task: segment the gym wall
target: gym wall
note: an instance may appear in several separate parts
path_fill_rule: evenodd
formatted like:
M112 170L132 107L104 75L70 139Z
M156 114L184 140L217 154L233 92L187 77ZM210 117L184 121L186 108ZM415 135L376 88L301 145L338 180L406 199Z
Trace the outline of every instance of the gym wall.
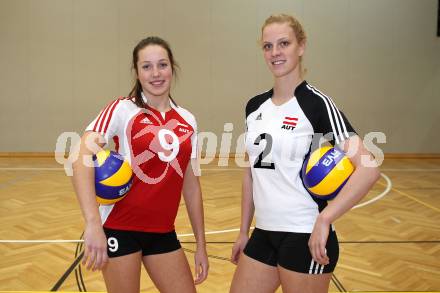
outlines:
M270 1L260 0L193 0L189 1L169 0L156 1L136 0L0 0L0 152L54 152L57 138L63 132L82 132L85 127L110 100L122 95L127 95L132 85L131 58L132 49L139 40L150 35L158 35L169 41L182 70L172 93L178 103L193 112L197 118L200 132L215 132L219 142L226 123L233 123L232 150L234 154L237 137L244 131L244 106L249 98L271 87L272 78L265 65L257 42L263 20L272 13L281 12L296 15L304 25L308 38L305 64L308 71L306 79L332 97L362 136L369 132L383 132L386 136L386 144L377 144L387 153L440 153L438 130L440 102L440 38L436 37L438 0L366 0L362 1L342 0L274 0Z

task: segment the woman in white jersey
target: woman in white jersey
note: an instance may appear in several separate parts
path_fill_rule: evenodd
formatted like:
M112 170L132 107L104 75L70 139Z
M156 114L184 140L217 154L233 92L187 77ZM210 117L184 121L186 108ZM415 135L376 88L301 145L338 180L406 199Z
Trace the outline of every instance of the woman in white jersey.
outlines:
M231 259L237 266L231 286L231 292L273 292L281 285L284 292L308 292L319 293L328 291L331 275L337 263L339 252L337 239L332 223L359 202L379 178L378 167L369 168L361 164L361 158L373 159L342 112L338 110L331 99L303 79L302 58L305 50L306 36L300 23L292 16L282 14L269 16L262 27L261 44L265 61L274 78L274 85L272 89L251 99L246 106L246 151L249 156L250 168L246 168L243 181L242 210L240 233L233 247ZM312 147L312 142L323 136L348 154L356 169L344 187L333 201L329 202L311 197L302 184L300 172L304 159ZM249 239L248 234L255 211L256 227Z
M202 283L207 278L208 266L204 230L202 196L196 166L192 168L191 162L197 161L197 128L194 116L188 111L174 103L170 95L171 82L176 73L176 64L171 50L167 42L157 37L149 37L140 41L133 51L133 68L136 74L136 83L128 97L114 100L89 124L81 141L79 160L74 165L73 182L86 224L84 234L85 249L83 263L88 269L102 270L108 292L138 293L140 289L140 277L142 263L156 287L162 292L196 292L194 284ZM83 164L85 158L95 153L113 138L115 142L116 150L129 161L134 173L133 182L128 194L122 200L111 205L98 205L95 199L94 170ZM174 229L174 224L182 192L197 243L195 258L196 277L193 281L190 268Z

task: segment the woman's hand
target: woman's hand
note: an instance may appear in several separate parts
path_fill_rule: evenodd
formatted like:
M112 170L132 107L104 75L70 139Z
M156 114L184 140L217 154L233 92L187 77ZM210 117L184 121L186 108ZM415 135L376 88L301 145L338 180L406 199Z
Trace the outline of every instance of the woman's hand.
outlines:
M326 252L326 245L329 233L330 225L327 221L322 218L323 217L318 216L309 240L308 244L312 257L315 261L321 265L325 265L329 264L329 259Z
M107 248L107 240L102 227L100 224L87 224L84 233L84 242L85 246L83 259L82 263L88 270L92 269L92 271L101 270L108 261Z
M205 245L201 248L197 248L194 256L195 262L195 277L194 284L198 285L199 284L200 284L207 278L209 266L207 254Z
M247 243L249 239L248 235L245 233L240 233L236 241L233 246L232 251L231 258L231 262L236 265L238 264L238 262L239 258Z

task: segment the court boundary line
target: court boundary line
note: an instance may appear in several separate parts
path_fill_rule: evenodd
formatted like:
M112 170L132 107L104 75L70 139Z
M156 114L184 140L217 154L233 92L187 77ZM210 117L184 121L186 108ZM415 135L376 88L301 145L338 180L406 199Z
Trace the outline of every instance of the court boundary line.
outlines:
M61 239L59 240L0 240L0 243L73 243L84 242L84 240L65 240ZM392 188L392 183L388 176L387 176L381 172L381 176L386 180L387 184L385 190L381 193L370 200L366 202L357 205L352 208L353 209L367 205L372 203L384 197ZM205 232L205 235L222 234L232 232L237 232L241 229L237 228L231 228L233 229L217 230ZM178 234L177 237L189 237L195 235L192 233L188 233L184 234ZM255 229L252 226L251 229Z
M51 292L56 291L62 286L65 281L69 276L76 268L80 263L84 254L84 251L80 253L73 262L67 269L50 290Z
M385 189L382 193L375 197L365 202L355 205L352 209L352 210L365 206L374 202L382 198L389 193L389 192L392 188L392 182L390 178L386 175L384 173L380 173L380 176L384 178L386 180L387 184Z
M335 286L339 291L340 292L347 292L345 288L341 282L336 276L335 272L333 272L331 278L331 280Z
M424 202L424 201L418 199L413 196L406 193L397 189L398 188L393 187L392 190L403 196L404 196L418 203L435 211L440 212L440 209L437 208L429 204Z

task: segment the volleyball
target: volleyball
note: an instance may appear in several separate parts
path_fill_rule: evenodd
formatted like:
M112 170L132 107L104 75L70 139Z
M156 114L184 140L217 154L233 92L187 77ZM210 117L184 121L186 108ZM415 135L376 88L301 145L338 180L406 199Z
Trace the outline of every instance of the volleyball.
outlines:
M354 167L349 159L342 150L335 147L325 146L314 151L305 161L302 170L302 177L304 185L312 196L318 198L327 200L332 199L337 195L353 172L354 171Z
M101 204L113 204L125 197L131 186L132 182L133 173L131 168L127 161L119 154L116 152L108 150L102 150L93 156L95 175L95 189L97 202Z

